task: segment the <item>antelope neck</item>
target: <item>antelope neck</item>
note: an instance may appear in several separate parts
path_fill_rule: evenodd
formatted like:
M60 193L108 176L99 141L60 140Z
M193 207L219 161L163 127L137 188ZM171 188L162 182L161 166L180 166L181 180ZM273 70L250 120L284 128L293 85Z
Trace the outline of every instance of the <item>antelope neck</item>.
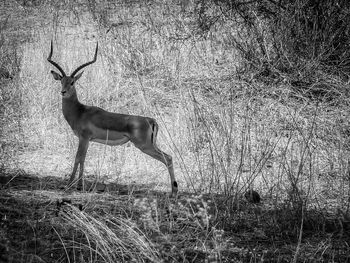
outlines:
M62 109L64 117L72 128L74 130L80 116L83 110L84 106L84 105L80 103L78 99L76 94L73 94L71 97L67 98L62 97Z

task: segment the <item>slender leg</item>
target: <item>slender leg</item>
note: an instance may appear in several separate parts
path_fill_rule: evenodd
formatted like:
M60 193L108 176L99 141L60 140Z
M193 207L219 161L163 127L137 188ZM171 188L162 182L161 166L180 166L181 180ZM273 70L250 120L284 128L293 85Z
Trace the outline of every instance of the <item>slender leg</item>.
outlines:
M178 191L178 185L175 179L172 158L171 156L158 149L156 145L152 145L148 147L138 147L141 151L152 157L157 160L160 161L165 164L168 169L171 181L172 195L176 195Z
M133 130L133 135L129 140L134 143L134 145L138 148L143 152L157 160L165 164L168 170L170 177L171 181L172 195L176 195L178 191L178 185L175 179L174 171L173 166L172 157L162 151L157 147L156 142L158 130L158 125L154 119L146 118L147 122L145 126L138 129Z
M74 182L75 176L79 163L77 153L76 155L74 165L73 170L71 174L70 179L68 185L68 187L71 187L72 186Z
M75 159L73 170L68 185L71 186L74 184L75 175L79 164L80 167L78 181L77 189L81 189L83 185L83 178L84 164L88 147L89 145L89 140L81 137L79 137L79 144Z

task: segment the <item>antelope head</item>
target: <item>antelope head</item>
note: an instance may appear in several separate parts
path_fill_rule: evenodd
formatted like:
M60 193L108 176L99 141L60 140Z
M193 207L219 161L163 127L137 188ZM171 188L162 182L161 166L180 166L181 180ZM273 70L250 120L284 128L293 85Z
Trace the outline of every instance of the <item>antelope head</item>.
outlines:
M52 60L51 59L53 51L53 45L51 40L51 48L49 56L47 59L50 63L58 69L60 73L54 72L56 71L51 70L51 74L52 74L55 80L59 80L61 82L62 88L61 93L63 97L64 98L68 98L76 94L76 91L74 86L77 80L82 76L83 72L82 70L78 75L77 73L81 70L87 66L96 62L98 49L98 42L96 45L95 54L93 60L83 64L76 68L70 76L67 76L66 74L60 65Z

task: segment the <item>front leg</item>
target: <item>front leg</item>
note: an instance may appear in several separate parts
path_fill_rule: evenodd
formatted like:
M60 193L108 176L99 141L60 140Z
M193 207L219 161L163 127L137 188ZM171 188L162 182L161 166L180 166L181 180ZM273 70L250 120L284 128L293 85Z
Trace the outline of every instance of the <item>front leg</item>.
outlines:
M79 144L75 159L73 170L68 185L71 186L74 184L75 176L78 166L79 164L80 166L77 189L79 190L83 188L83 178L84 164L89 144L89 140L85 138L81 137L79 137Z

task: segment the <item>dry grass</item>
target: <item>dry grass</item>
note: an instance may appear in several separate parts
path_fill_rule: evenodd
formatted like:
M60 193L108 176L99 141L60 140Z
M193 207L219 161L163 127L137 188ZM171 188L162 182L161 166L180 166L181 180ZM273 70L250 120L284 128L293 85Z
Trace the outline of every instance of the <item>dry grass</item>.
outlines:
M101 258L105 262L132 261L139 262L160 261L159 257L152 247L152 245L137 227L135 223L133 226L130 221L121 217L107 215L110 218L106 218L106 214L101 216L89 214L81 211L77 208L73 206L67 205L69 207L59 214L64 224L68 225L69 229L83 234L84 241L70 240L64 242L64 247L68 247L78 251L82 254L86 254L90 253L90 261L93 261L93 258ZM90 246L86 246L86 244L91 244Z
M0 170L2 174L18 172L13 181L30 174L39 177L2 186L1 197L9 203L1 208L2 224L7 227L1 234L10 259L21 262L35 261L38 255L47 261L94 262L142 261L169 262L229 262L230 257L242 261L269 259L276 262L299 262L312 257L325 261L346 259L345 240L349 226L349 101L346 91L347 83L330 74L316 73L322 83L333 86L334 100L316 101L292 88L287 80L276 83L256 76L256 72L240 74L242 59L231 44L237 33L232 21L222 20L205 36L194 35L196 22L192 13L197 7L191 3L187 5L157 1L151 4L101 1L86 1L84 6L68 1L65 6L49 2L33 1L38 5L22 7L17 1L9 1L2 7L9 16L0 33L7 40L1 45L0 62L14 74L13 80L1 80L0 109ZM180 188L180 199L170 202L162 195L148 195L154 191L171 191L165 166L144 155L131 145L112 147L92 143L87 156L85 174L88 179L95 178L109 185L117 183L129 185L128 194L119 198L113 186L106 195L67 193L57 190L57 185L63 185L62 178L71 171L78 141L64 119L61 111L60 84L52 79L50 65L46 62L51 38L54 42L54 60L59 62L67 72L91 58L97 40L100 48L97 62L86 69L77 86L79 98L85 104L98 106L110 111L154 117L160 125L159 146L174 157L176 175ZM242 201L242 194L251 187L261 193L263 205L255 206ZM83 212L67 204L56 216L56 200L70 198L84 205ZM26 228L40 232L33 246L27 232L13 229L24 222L24 217L31 218ZM12 14L27 14L25 21ZM27 240L21 241L12 235L12 231ZM54 247L45 246L52 237ZM44 236L48 228L52 229L48 238ZM28 208L22 213L16 207ZM0 16L3 26L6 17ZM18 258L13 255L20 251Z
M347 262L349 253L346 241L349 237L349 219L338 212L324 211L316 208L301 212L289 207L289 201L277 206L264 198L263 204L253 205L244 201L234 202L222 195L197 195L181 194L177 200L170 200L162 193L129 188L129 193L125 192L121 185L108 185L108 190L105 194L66 192L55 190L66 183L55 177L35 177L9 174L1 177L0 207L1 221L1 229L0 233L2 262L177 262L203 262L210 260L217 262L245 262L253 260L276 262L290 262L293 257L298 257L297 262L302 261ZM298 235L302 236L302 240L298 241Z

